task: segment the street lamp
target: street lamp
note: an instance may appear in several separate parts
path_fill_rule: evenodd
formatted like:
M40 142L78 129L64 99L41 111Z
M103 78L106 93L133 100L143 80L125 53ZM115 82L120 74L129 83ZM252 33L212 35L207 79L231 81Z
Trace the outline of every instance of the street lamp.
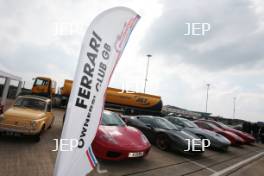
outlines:
M151 57L153 56L149 54L147 55L146 55L148 59L147 60L146 72L145 79L144 92L144 94L146 90L146 86L148 75L149 65L149 61L150 57Z
M206 111L207 113L208 105L208 100L209 96L208 98L209 93L208 95L209 92L210 84L206 84L207 88L207 92L206 101Z
M236 97L233 97L233 120L235 118L236 104Z

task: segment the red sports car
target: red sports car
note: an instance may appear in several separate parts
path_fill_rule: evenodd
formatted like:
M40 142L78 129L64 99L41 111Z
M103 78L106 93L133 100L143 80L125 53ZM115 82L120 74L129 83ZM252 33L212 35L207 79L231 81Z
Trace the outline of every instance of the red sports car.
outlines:
M104 111L102 115L101 123L98 130L95 138L92 144L92 146L95 156L101 159L108 160L120 160L130 158L141 158L147 155L151 147L151 145L148 140L143 133L136 129L135 128L126 126L119 116L119 115L113 112L109 111Z
M223 124L223 123L210 120L211 121L207 120L206 121L211 123L220 128L226 131L229 131L237 135L242 138L245 142L246 143L248 144L253 143L255 142L255 138L251 135L247 133L237 130L227 126L228 125Z
M242 138L235 134L229 131L227 131L218 127L213 124L203 120L198 120L194 122L201 128L216 132L217 133L222 135L228 139L231 143L231 145L240 145L245 143L245 142Z

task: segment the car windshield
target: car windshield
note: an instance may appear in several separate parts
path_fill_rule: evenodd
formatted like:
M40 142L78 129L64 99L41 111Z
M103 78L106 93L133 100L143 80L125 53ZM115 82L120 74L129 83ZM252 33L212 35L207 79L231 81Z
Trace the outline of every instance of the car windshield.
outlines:
M35 81L34 85L37 86L43 86L48 85L49 81L45 79L41 79L37 78Z
M192 128L198 128L198 126L193 122L185 119L181 119L182 121L187 127Z
M211 123L207 123L210 127L217 130L222 130L220 128L215 125Z
M102 115L102 118L101 125L106 126L124 126L125 124L117 114L113 112L105 111L104 111Z
M219 125L220 126L223 128L231 128L226 125L220 122L217 122Z
M45 102L41 100L30 98L20 98L18 99L17 99L14 105L16 107L24 107L28 108L35 109L43 111L45 110L46 102Z
M172 129L181 130L173 124L167 120L162 118L158 118L154 120L156 121L156 122L159 127L165 129Z

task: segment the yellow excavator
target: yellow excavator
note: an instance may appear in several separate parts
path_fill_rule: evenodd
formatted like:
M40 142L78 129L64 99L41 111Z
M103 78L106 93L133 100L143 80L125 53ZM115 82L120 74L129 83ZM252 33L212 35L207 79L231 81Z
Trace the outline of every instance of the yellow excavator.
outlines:
M143 114L158 115L161 113L162 105L162 101L160 96L152 95L143 93L139 93L130 91L125 91L120 89L108 87L106 91L105 108L113 111L117 111L121 112L125 114ZM51 78L43 77L37 77L33 85L32 90L32 94L44 95L53 97L54 101L54 105L58 107L66 107L68 102L69 97L71 92L73 81L65 79L64 85L60 90L58 94L55 94L54 82Z

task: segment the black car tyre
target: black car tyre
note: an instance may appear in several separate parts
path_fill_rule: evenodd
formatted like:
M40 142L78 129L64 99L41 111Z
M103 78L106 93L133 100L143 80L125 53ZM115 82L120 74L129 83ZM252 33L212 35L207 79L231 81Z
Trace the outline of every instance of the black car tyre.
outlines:
M33 136L32 137L33 141L35 142L39 142L40 140L40 133L37 134Z
M42 133L43 133L45 129L45 125L43 125L41 131L38 133L32 136L33 141L35 142L39 142L40 141L40 137Z
M170 146L170 141L167 135L163 134L159 134L158 136L157 134L156 140L156 144L159 149L164 150L168 150Z
M224 147L220 149L224 152L227 152L228 150L228 146Z

